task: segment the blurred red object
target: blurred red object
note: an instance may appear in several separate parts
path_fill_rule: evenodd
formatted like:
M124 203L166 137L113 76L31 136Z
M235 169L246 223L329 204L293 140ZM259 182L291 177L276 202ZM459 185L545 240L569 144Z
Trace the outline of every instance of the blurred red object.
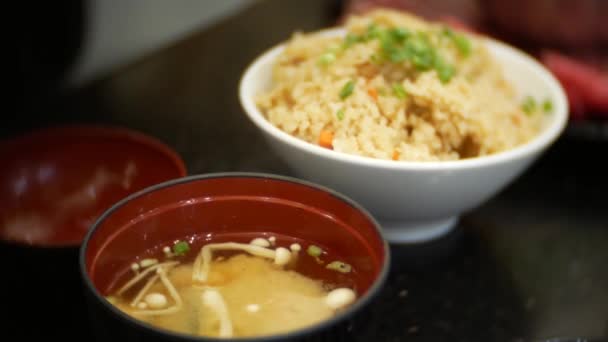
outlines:
M462 21L466 22L469 26L474 26L482 21L483 18L479 7L476 0L351 0L346 2L345 14L358 13L363 13L374 8L382 7L387 8L392 8L414 13L431 20L436 20L441 19L448 14L451 17L458 18Z
M363 13L376 8L390 8L410 12L430 20L438 20L458 29L473 31L506 41L525 50L539 59L561 82L568 95L572 120L600 119L608 120L608 49L606 45L608 38L608 30L602 18L603 13L608 13L608 0L585 0L581 1L567 0L514 1L490 0L349 0L344 8L344 16L355 13ZM558 25L569 31L565 34L556 33L556 22L563 22L565 17L569 17L569 25ZM571 11L566 16L563 11Z
M588 113L595 113L597 118L602 117L608 120L608 74L602 72L587 64L553 51L541 52L540 58L543 63L553 72L560 81L567 93L570 103L571 115L573 119L583 119L587 117Z
M519 40L529 41L544 46L552 46L567 50L582 49L594 49L608 44L608 27L605 22L608 17L608 1L603 0L478 0L479 4L486 18L486 21L496 28L515 37Z
M184 163L178 155L166 145L152 137L123 128L106 126L82 126L78 125L47 128L29 133L0 143L0 159L5 165L0 171L0 199L3 205L0 209L0 240L21 244L37 246L78 246L89 228L99 215L117 201L134 192L164 181L185 176L187 172Z

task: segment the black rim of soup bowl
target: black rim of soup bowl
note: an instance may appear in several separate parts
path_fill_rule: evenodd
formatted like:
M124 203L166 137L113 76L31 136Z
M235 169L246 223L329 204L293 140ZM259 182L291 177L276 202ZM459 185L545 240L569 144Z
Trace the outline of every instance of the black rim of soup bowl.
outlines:
M242 342L281 341L307 339L323 333L347 322L364 309L376 298L386 282L390 266L390 251L388 243L384 236L380 225L368 211L352 199L336 191L318 184L291 177L265 173L239 172L227 172L196 175L179 178L154 185L127 196L105 211L95 222L87 233L80 248L79 259L80 272L85 285L85 290L95 298L95 305L100 305L111 313L115 318L132 326L165 338L169 340L216 342L231 340ZM346 203L360 212L372 223L383 245L383 252L384 256L380 272L366 293L355 301L352 305L342 312L328 319L313 325L289 332L280 334L251 337L222 338L206 337L180 333L157 327L127 315L106 300L93 284L86 269L86 253L89 241L101 223L116 210L131 201L147 194L172 186L189 182L217 178L253 178L268 179L298 184L325 192Z

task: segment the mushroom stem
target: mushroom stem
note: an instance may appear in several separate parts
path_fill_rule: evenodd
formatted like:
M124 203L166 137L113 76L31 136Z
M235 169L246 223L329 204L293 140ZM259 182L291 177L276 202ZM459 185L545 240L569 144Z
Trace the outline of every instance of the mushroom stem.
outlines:
M206 289L203 293L201 297L204 305L208 306L214 313L218 316L220 324L219 337L224 338L229 338L233 336L233 328L226 304L222 296L219 291L212 289Z
M134 312L135 315L144 316L151 316L156 315L156 316L173 314L177 312L182 308L175 305L165 309L155 310L142 310Z
M193 277L193 281L202 283L206 282L208 277L210 266L212 259L212 253L217 250L240 250L256 256L262 257L270 259L275 259L276 253L274 250L254 245L241 243L228 242L226 243L216 243L208 244L202 247L201 250L194 263Z
M159 269L159 274L161 282L164 284L172 298L174 299L175 303L176 306L181 308L182 304L182 300L174 286L171 282L167 276L166 271L165 269Z
M183 305L181 298L175 288L171 282L168 278L166 273L166 269L160 267L157 272L160 279L175 303L174 305L170 307L165 309L151 310L141 310L134 313L143 316L156 315L165 315L172 314L179 311Z
M130 304L132 307L136 307L136 306L146 293L159 278L159 275L154 275L156 276L151 277L145 285L139 292Z
M117 295L121 295L153 271L161 267L165 267L166 266L170 267L178 264L178 262L167 262L163 263L157 264L146 269L134 277L122 287L117 291Z

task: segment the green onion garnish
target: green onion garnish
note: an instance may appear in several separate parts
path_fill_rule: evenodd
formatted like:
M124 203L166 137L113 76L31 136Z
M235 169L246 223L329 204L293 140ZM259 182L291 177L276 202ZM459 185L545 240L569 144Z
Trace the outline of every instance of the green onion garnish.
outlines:
M537 105L535 99L531 96L526 96L523 101L521 107L524 112L529 115L536 111L537 107Z
M470 41L465 36L461 35L455 35L453 39L455 44L460 52L463 56L468 57L470 54L472 49Z
M442 83L446 83L450 81L456 72L455 67L444 60L430 38L429 33L421 31L411 31L403 27L383 28L373 23L368 26L366 33L359 35L351 33L344 38L342 47L347 48L357 43L375 39L379 41L380 49L379 53L370 55L370 61L375 64L386 62L399 63L408 62L419 71L436 70L438 76ZM450 39L462 55L467 56L472 52L471 42L465 35L457 33L446 27L443 31L444 35ZM355 85L348 82L339 94L343 100L352 93ZM335 55L321 56L321 63L331 63L335 57Z
M326 66L330 64L336 60L336 56L335 54L331 52L327 52L320 56L318 61L319 65L324 66Z
M339 95L342 100L346 99L348 97L353 93L355 84L354 85L354 81L351 80L346 83L341 90Z
M548 113L553 111L553 104L551 100L550 99L546 99L543 103L542 105L543 109L544 112Z
M412 37L406 41L405 45L405 49L406 53L409 57L409 59L416 68L421 71L425 71L430 69L433 67L434 57L436 53L435 49L431 46L426 36L422 34L417 35Z
M444 27L443 32L446 36L450 38L456 47L463 56L467 57L470 55L472 48L470 40L466 36L462 34L455 33L452 29L448 27Z
M321 256L322 252L323 252L321 248L315 245L310 245L307 249L307 253L311 256L316 258L320 256Z
M442 59L437 56L435 56L434 65L434 67L437 72L439 78L441 82L445 84L445 83L449 82L455 73L455 69L452 65L445 63Z
M397 83L395 83L394 85L393 83L392 89L395 96L400 99L405 99L407 95L406 91L405 90L401 84Z
M334 261L326 265L326 268L332 270L342 273L347 273L351 272L352 268L349 264L339 261Z
M342 47L344 49L345 49L349 48L355 44L359 42L363 41L363 37L350 33L345 37Z
M374 23L373 23L368 26L368 29L363 39L367 41L368 40L379 38L382 33L381 29Z
M409 35L409 31L407 29L399 27L389 29L388 33L394 41L402 41L406 39Z
M337 115L338 120L343 120L344 118L344 109L343 108L339 109L336 113L336 117Z
M190 248L189 244L185 241L180 241L176 243L175 243L173 247L173 252L174 254L179 256L181 255L185 255L190 249Z

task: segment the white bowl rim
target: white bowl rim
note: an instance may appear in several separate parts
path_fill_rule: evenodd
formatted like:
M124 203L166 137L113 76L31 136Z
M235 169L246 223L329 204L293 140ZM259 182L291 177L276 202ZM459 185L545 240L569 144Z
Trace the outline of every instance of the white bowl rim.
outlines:
M246 114L256 126L277 139L296 148L321 157L355 165L392 170L428 170L447 171L457 169L465 169L476 168L505 163L541 152L555 141L564 130L568 121L568 101L564 90L559 81L545 67L529 54L519 49L489 37L480 36L490 47L502 49L534 69L545 82L553 101L552 121L535 137L526 143L511 149L490 155L452 161L395 161L351 154L332 150L313 144L295 137L277 127L268 121L255 104L252 94L248 94L246 90L252 81L257 69L274 59L285 47L285 41L276 45L260 55L248 65L239 83L239 99ZM313 32L325 36L337 36L344 35L345 31L343 27L334 27Z

